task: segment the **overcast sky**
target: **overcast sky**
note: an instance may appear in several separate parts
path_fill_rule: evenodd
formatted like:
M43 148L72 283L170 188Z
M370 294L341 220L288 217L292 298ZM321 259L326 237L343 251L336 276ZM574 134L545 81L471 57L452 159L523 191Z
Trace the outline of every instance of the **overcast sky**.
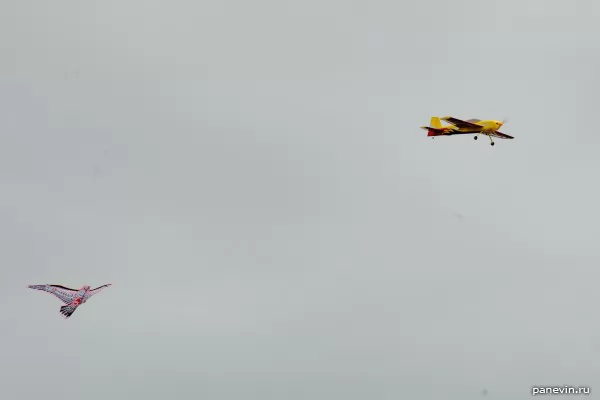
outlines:
M101 2L0 0L0 221L2 288L0 310L0 392L3 400L60 399L65 395L99 399L315 400L480 399L485 388L488 399L529 399L532 385L583 385L600 390L598 292L599 132L596 126L600 33L598 0L400 1L105 0ZM516 140L473 140L470 135L431 139L420 128L434 115L508 120L502 130ZM76 287L114 283L76 311L68 321L59 314L60 300L25 286L46 283Z

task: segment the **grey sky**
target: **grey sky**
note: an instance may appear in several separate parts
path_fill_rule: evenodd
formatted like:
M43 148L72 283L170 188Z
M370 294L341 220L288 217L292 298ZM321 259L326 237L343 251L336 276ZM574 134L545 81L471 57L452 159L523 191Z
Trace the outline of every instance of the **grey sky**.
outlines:
M4 0L0 2L0 200L2 273L0 391L2 399L24 400L86 394L87 399L333 400L376 399L479 399L485 387L489 399L528 399L532 385L587 385L600 390L596 354L600 346L597 281L599 135L595 128L600 3L596 1L340 1L106 1L100 2ZM509 119L502 131L517 137L491 147L486 138L456 137L430 140L420 128L433 115L453 115L460 118ZM64 321L58 300L24 287L45 282L72 286L113 284Z

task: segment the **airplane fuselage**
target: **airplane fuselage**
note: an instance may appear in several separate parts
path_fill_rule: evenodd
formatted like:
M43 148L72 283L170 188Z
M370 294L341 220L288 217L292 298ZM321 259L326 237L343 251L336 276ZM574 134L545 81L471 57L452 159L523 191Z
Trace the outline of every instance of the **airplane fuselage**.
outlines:
M503 124L503 122L495 120L484 120L476 122L471 122L478 127L460 127L453 125L449 125L438 128L447 132L451 132L454 131L464 133L485 133L496 132Z
M482 132L494 132L498 130L503 124L503 122L494 120L483 120L485 121L480 121L475 124L480 125L482 126Z

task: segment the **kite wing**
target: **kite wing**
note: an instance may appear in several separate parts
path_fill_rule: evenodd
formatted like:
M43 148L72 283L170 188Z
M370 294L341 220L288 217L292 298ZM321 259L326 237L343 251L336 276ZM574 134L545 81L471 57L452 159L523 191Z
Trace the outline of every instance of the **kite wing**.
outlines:
M469 129L480 129L483 127L480 125L478 125L472 122L465 121L452 117L447 116L449 117L442 117L441 119L458 127L458 128Z
M113 284L107 284L100 286L87 292L85 296L85 300L87 301L88 299L102 290L112 285Z
M28 288L47 292L53 295L62 301L63 303L68 304L72 303L75 299L75 295L79 291L59 285L45 285L29 285Z
M497 131L495 132L490 133L490 136L492 136L504 139L513 139L515 138L511 136Z

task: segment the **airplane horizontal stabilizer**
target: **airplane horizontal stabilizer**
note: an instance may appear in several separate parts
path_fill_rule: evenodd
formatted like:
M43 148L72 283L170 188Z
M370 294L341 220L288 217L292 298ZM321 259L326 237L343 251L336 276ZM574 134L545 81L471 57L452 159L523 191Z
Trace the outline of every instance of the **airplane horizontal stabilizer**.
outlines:
M437 129L433 127L423 126L420 128L428 131L428 135L426 136L439 136L444 134L445 130L441 129Z

